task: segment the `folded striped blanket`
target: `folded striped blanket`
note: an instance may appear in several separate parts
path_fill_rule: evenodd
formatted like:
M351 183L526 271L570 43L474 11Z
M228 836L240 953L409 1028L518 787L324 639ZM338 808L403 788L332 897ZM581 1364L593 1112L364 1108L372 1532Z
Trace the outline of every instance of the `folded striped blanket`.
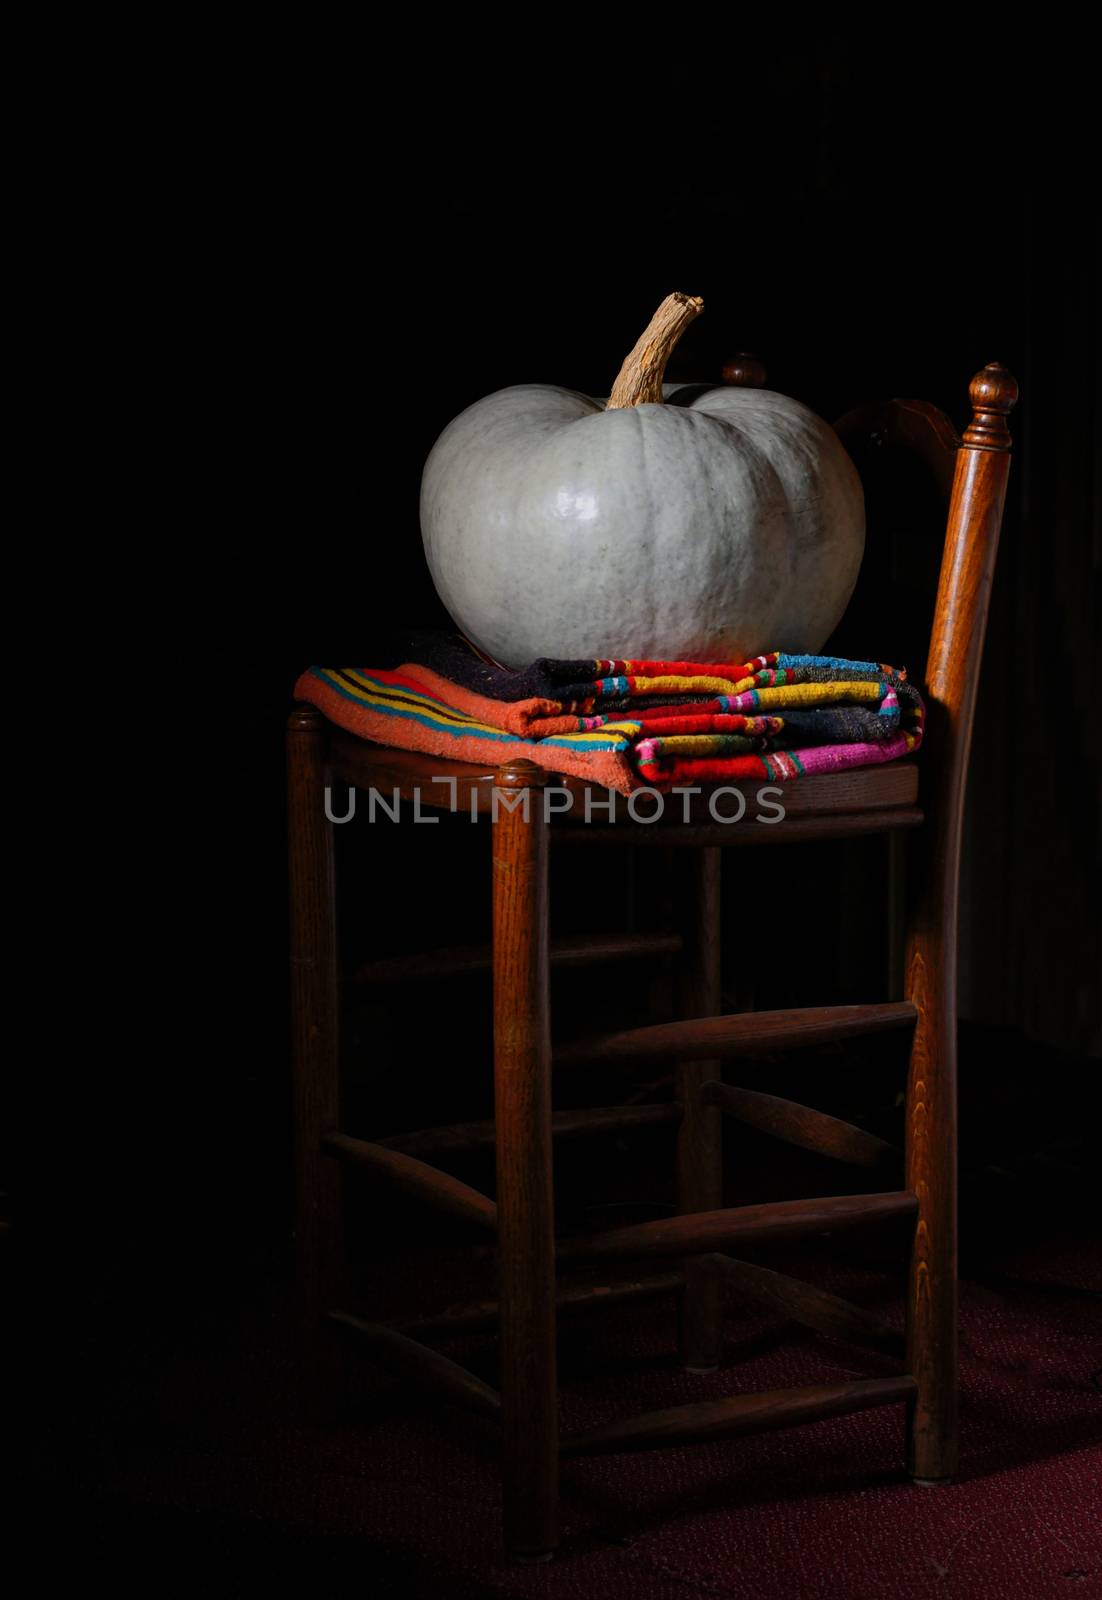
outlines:
M406 669L390 670L312 667L298 679L294 697L312 703L338 726L381 744L494 767L512 759L526 758L553 770L587 779L626 794L640 785L629 756L637 725L610 723L593 730L579 730L577 717L570 718L570 731L537 735L510 731L500 703L487 701L467 690L441 692Z
M785 783L810 773L828 772L899 759L921 744L924 714L922 698L903 672L881 663L775 652L739 664L623 660L573 661L543 660L516 674L481 659L465 645L435 636L420 636L417 659L394 669L310 667L295 684L295 697L314 704L335 724L379 743L492 766L517 757L627 793L641 787L668 788L753 779Z

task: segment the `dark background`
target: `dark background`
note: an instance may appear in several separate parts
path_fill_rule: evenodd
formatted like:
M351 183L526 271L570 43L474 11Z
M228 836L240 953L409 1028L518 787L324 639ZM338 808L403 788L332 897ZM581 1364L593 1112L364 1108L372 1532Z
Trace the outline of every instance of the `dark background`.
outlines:
M34 600L65 640L44 735L47 754L66 749L43 922L33 944L54 979L36 1049L46 1122L77 1131L76 1189L51 1166L54 1211L45 1287L82 1308L81 1350L58 1355L58 1372L121 1360L164 1314L250 1292L251 1273L285 1257L290 1220L282 725L295 675L311 661L380 664L393 626L443 621L423 564L417 518L420 467L437 434L460 408L503 384L544 380L602 395L651 312L671 288L702 295L707 309L682 343L676 374L711 379L736 349L756 350L777 387L833 418L858 401L897 394L932 399L963 427L969 378L988 360L1003 361L1021 381L1011 485L980 692L965 861L962 1002L967 1020L1006 1052L988 1071L984 1104L1027 1165L1044 1141L1075 1154L1098 1049L1098 423L1096 183L1080 40L936 35L915 13L891 39L821 23L749 25L738 14L721 29L689 16L612 42L565 21L523 43L490 30L451 37L271 37L193 47L102 37L94 68L50 50L36 64L16 194L21 323L32 352L23 398L41 568ZM474 878L399 845L375 864L361 923L413 943ZM778 885L796 905L785 939L810 959L835 940L832 914L806 901L794 861Z

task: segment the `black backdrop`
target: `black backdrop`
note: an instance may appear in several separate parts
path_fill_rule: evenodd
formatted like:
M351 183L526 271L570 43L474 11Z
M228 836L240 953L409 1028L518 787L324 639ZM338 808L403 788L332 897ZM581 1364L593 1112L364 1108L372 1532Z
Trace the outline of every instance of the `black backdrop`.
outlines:
M88 1186L64 1213L65 1259L90 1275L101 1306L211 1280L250 1241L285 1237L288 1137L281 725L294 675L312 660L374 662L392 625L442 620L423 563L416 517L420 468L435 436L457 410L497 386L535 379L602 393L656 304L673 287L706 299L677 361L686 377L710 378L737 348L763 355L773 384L832 417L862 399L899 393L932 398L963 424L968 379L987 360L1003 360L1022 381L1013 480L981 692L965 892L964 1004L971 1015L1080 1055L1097 1046L1097 741L1087 689L1097 683L1098 395L1094 181L1076 41L1039 35L1009 44L901 33L881 42L822 24L747 24L738 13L717 33L708 19L677 19L677 35L596 41L588 24L559 22L523 41L493 28L418 37L213 40L189 49L111 38L103 72L47 54L26 104L26 154L16 198L31 365L23 404L41 453L35 480L42 608L57 617L62 577L74 579L63 618L82 708L91 710L84 761L68 764L43 928L35 948L65 971L43 1014L50 1115L87 1133ZM69 710L52 715L46 749L73 730Z

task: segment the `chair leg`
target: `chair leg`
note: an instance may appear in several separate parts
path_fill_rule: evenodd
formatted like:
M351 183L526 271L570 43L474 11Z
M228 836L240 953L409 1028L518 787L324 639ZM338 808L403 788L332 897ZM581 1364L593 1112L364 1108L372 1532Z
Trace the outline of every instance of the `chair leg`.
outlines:
M677 969L678 1013L681 1017L716 1015L721 1011L720 848L710 847L681 852L680 922L684 945ZM723 1205L722 1114L718 1108L699 1103L700 1084L721 1074L718 1062L682 1062L676 1070L675 1092L683 1110L676 1155L678 1209L681 1214L719 1208ZM699 1261L685 1262L685 1287L681 1305L680 1345L683 1364L691 1371L714 1371L722 1356L722 1307L720 1279Z
M940 963L910 962L911 997L920 1010L912 1047L908 1080L906 1145L907 1181L920 1200L911 1259L907 1309L907 1365L918 1386L909 1421L908 1468L914 1480L929 1484L951 1479L957 1470L957 1405L958 1371L956 1031L955 984L935 981L926 987L923 977L940 971Z
M339 1092L337 964L332 827L325 814L326 738L323 718L309 706L296 707L288 723L287 744L293 1066L295 1111L296 1177L295 1237L301 1322L311 1356L315 1353L321 1320L332 1301L342 1258L340 1164L322 1154L322 1137L338 1128Z
M492 828L494 1052L505 1545L520 1560L546 1560L558 1544L558 1437L551 1117L551 1070L548 941L548 841L542 794L548 775L530 763L519 760L500 769L495 781L495 808Z

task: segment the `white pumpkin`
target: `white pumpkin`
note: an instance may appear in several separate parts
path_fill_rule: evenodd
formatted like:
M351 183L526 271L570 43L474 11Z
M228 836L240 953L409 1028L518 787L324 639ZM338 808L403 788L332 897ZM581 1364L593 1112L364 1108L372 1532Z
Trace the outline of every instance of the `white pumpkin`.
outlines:
M801 403L768 390L663 386L664 366L680 332L703 307L700 300L671 294L625 363L607 403L552 385L522 385L498 391L470 406L443 431L425 465L421 495L421 524L428 563L438 592L453 619L469 639L505 666L520 667L541 656L741 661L769 649L815 653L834 629L852 593L864 549L864 505L859 477L833 430Z

